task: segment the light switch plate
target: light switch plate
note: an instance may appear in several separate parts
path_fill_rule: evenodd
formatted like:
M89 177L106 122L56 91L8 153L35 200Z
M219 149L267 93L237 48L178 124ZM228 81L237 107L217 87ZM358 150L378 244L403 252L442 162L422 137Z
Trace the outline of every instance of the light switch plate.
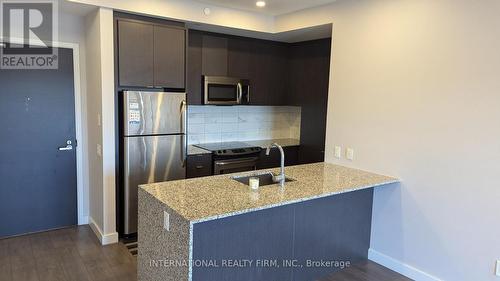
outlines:
M354 149L350 148L347 148L346 153L346 158L349 160L354 160Z
M497 260L496 263L496 276L500 276L500 260Z
M170 216L168 212L164 211L164 226L163 226L165 230L170 231Z
M341 158L342 148L339 146L335 146L334 150L334 154L335 158L339 159Z

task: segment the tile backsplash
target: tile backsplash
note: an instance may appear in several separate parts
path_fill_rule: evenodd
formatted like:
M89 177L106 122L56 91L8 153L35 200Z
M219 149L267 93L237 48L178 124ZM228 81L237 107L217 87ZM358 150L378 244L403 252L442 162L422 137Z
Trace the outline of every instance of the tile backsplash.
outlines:
M300 139L301 108L290 106L188 106L188 144L209 143L215 142L238 141L289 138Z

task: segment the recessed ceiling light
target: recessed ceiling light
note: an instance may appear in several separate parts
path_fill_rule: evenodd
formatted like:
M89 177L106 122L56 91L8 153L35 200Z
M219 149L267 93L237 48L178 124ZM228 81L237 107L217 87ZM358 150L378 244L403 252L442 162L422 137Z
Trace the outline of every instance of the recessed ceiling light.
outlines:
M257 7L265 7L266 6L266 2L264 1L257 1L256 4Z

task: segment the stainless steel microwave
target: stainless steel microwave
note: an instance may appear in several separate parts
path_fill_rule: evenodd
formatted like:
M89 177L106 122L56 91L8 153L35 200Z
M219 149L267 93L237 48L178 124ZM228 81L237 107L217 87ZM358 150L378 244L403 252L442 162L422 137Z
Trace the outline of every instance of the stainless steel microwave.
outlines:
M249 81L245 79L234 78L230 77L216 76L203 76L204 84L204 104L211 105L234 105L249 104L250 100L250 88Z

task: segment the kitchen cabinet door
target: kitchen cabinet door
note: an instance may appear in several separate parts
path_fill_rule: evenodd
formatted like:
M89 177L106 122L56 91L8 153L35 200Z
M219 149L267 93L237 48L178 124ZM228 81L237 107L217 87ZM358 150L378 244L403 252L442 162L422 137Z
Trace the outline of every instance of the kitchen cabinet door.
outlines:
M288 58L287 60L288 49L286 45L278 42L258 40L252 41L251 76L251 105L287 105L286 91L288 74Z
M194 31L190 31L189 34L188 44L187 73L187 103L190 105L203 105L202 80L202 34L198 32Z
M271 150L269 155L266 155L264 150L261 152L259 161L257 165L257 169L262 169L275 168L280 167L281 163L281 155L278 149L273 149ZM298 154L300 147L298 146L288 146L283 148L285 155L285 166L290 166L298 164Z
M185 80L186 40L186 29L179 27L171 27L154 25L154 83L155 87L167 88L184 89L185 87Z
M202 74L209 76L228 76L227 65L228 54L227 45L228 40L226 37L222 37L210 35L202 35Z
M252 39L236 37L233 37L228 39L228 76L251 80L251 72L252 56L251 47ZM250 81L251 86L253 81Z
M208 176L212 175L212 154L198 154L196 155L190 155L187 157L187 161L186 178L194 178Z
M254 40L252 43L252 49L251 60L252 62L251 75L250 104L253 105L267 105L267 100L268 98L271 81L270 77L272 73L269 67L270 51L265 41L259 40Z
M118 23L118 73L120 86L128 86L147 87L154 86L154 44L153 25L144 23L120 20Z
M287 105L288 103L286 95L286 88L288 84L287 77L288 79L288 62L287 55L288 49L285 45L278 43L273 42L269 44L269 56L268 67L270 71L270 74L267 86L269 90L266 101L266 105L279 106Z
M299 153L299 163L304 164L324 161L326 127L329 80L331 39L318 40L298 43L291 45L290 50L289 95L289 99L292 104L301 106L301 145Z

